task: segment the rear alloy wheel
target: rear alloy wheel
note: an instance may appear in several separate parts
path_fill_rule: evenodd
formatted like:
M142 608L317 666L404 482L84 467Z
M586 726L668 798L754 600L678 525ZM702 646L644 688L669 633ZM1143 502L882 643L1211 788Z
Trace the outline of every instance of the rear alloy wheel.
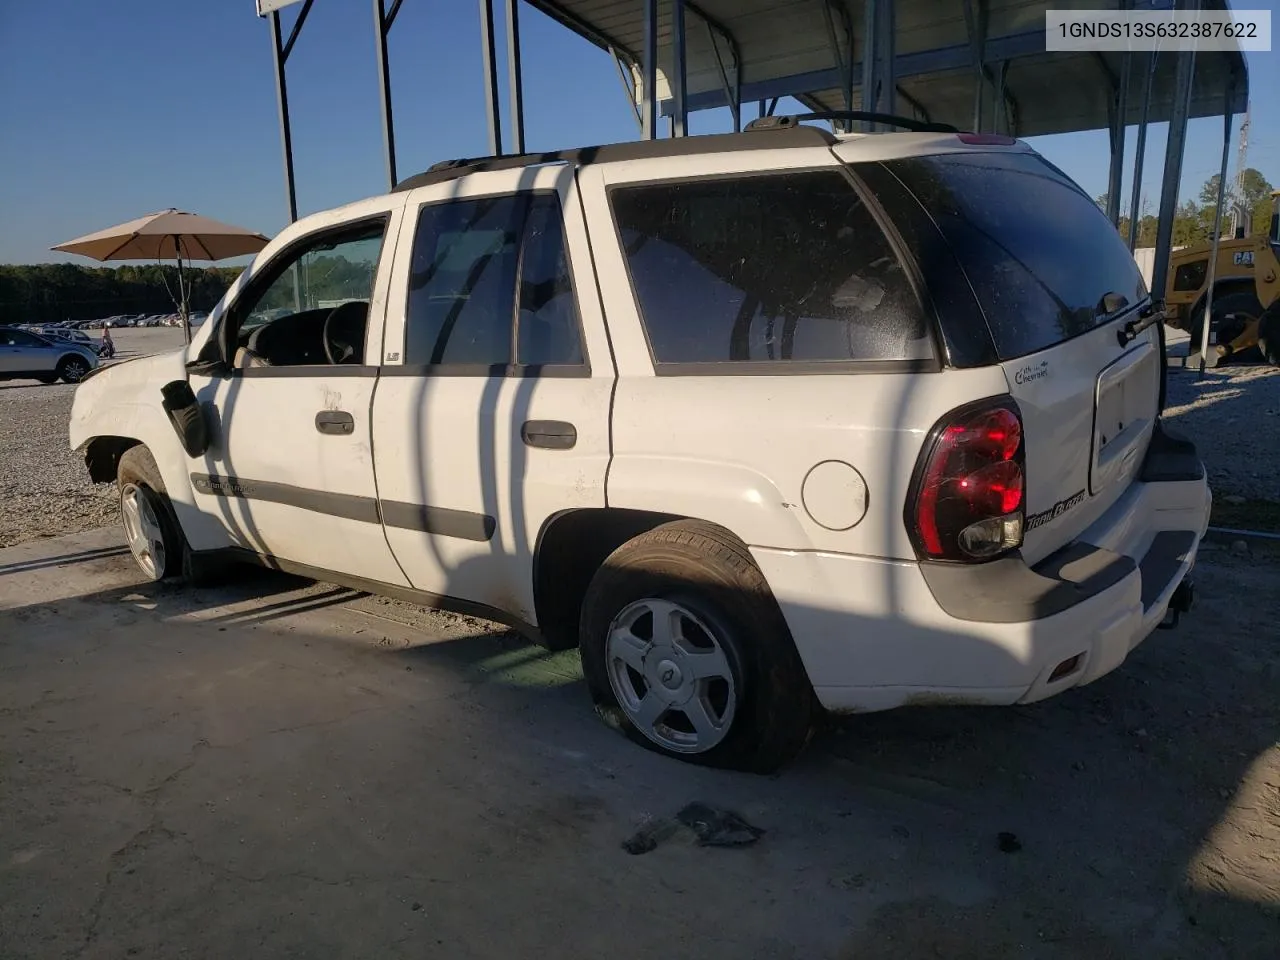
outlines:
M621 710L640 733L659 746L674 753L706 753L721 744L733 723L737 700L737 683L726 652L727 637L687 605L667 599L647 598L633 602L619 612L610 625L606 646L609 682Z
M816 707L812 688L780 610L760 570L741 541L723 529L702 521L675 521L639 535L614 551L595 574L583 600L579 633L584 675L598 713L609 724L637 743L664 754L697 763L763 773L772 772L796 756L808 740Z
M67 357L60 362L57 369L58 378L69 384L76 384L85 377L89 371L89 364L84 359L76 357Z

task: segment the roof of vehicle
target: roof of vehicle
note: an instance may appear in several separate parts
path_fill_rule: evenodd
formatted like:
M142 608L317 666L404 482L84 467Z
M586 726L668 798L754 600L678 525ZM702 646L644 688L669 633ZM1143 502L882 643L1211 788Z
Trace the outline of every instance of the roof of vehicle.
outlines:
M747 150L780 149L834 145L838 139L828 131L813 126L797 125L738 133L705 135L616 143L549 152L460 159L440 162L423 172L399 182L392 192L401 192L451 180L470 173L509 169L553 163L591 164L653 158L679 157Z
M645 159L698 156L743 151L793 149L841 146L842 159L874 160L935 153L978 146L1028 151L1032 148L1011 138L966 133L943 125L920 124L920 128L906 132L834 134L824 129L798 122L808 117L769 117L764 120L777 122L750 126L743 133L713 134L617 143L557 151L457 159L438 162L426 171L399 182L392 192L403 192L453 180L472 173L513 169L555 163L566 163L578 166Z

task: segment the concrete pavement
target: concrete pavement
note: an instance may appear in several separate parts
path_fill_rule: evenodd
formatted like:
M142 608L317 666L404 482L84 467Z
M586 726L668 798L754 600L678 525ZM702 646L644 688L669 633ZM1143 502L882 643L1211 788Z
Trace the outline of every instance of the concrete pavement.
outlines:
M1169 674L1193 639L1162 633L1152 656L1063 701L1024 710L925 710L854 719L823 735L797 766L774 779L722 773L665 760L628 743L593 718L574 653L547 654L490 625L255 570L215 590L140 584L114 530L0 549L0 956L7 958L788 957L1268 957L1261 935L1280 916L1265 896L1275 872L1250 888L1197 889L1194 868L1246 771L1275 739L1275 712L1217 718L1242 754L1209 776L1164 746L1199 679ZM734 810L767 832L756 845L740 849L702 848L673 828L652 853L629 856L621 841L695 800ZM1211 687L1214 709L1231 711L1261 695L1233 673L1230 688ZM1162 673L1163 692L1145 691L1144 738L1133 739L1134 694ZM1023 849L1003 854L996 835L1016 831ZM1242 740L1235 719L1258 734Z

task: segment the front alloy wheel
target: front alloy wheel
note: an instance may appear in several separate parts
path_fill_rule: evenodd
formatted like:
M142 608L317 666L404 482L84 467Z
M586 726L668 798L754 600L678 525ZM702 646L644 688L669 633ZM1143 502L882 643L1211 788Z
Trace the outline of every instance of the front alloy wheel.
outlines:
M144 488L132 482L123 485L120 499L122 521L129 547L139 568L151 580L160 580L166 572L167 554L164 535L152 498Z

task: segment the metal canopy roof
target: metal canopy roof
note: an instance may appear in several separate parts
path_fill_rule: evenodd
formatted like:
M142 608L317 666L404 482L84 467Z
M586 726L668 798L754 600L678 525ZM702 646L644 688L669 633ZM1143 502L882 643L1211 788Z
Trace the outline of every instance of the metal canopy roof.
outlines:
M733 86L735 50L740 51L741 102L792 95L819 109L843 109L850 31L853 39L853 109L861 107L864 0L686 0L687 96L689 110L726 106ZM976 23L986 20L981 56L985 67L983 127L993 129L992 116L999 113L999 128L1021 137L1107 128L1123 54L1045 52L1044 24L1048 8L1121 9L1121 0L1058 0L1052 4L1030 0L971 0ZM897 0L893 3L896 112L972 129L978 73L963 0ZM528 0L531 4L599 46L609 49L631 69L638 104L642 100L643 0ZM1240 51L1197 53L1190 117L1244 112L1248 94L1246 64ZM659 2L657 91L663 114L670 114L671 2ZM1167 121L1171 116L1175 85L1175 56L1159 56L1150 106L1151 122ZM1148 56L1140 52L1133 58L1132 90L1142 91ZM1140 96L1128 98L1127 123L1139 123ZM1004 111L993 110L1000 71L1004 71ZM1129 6L1145 9L1172 7L1172 2L1142 0ZM1203 9L1227 9L1226 0L1205 0Z

